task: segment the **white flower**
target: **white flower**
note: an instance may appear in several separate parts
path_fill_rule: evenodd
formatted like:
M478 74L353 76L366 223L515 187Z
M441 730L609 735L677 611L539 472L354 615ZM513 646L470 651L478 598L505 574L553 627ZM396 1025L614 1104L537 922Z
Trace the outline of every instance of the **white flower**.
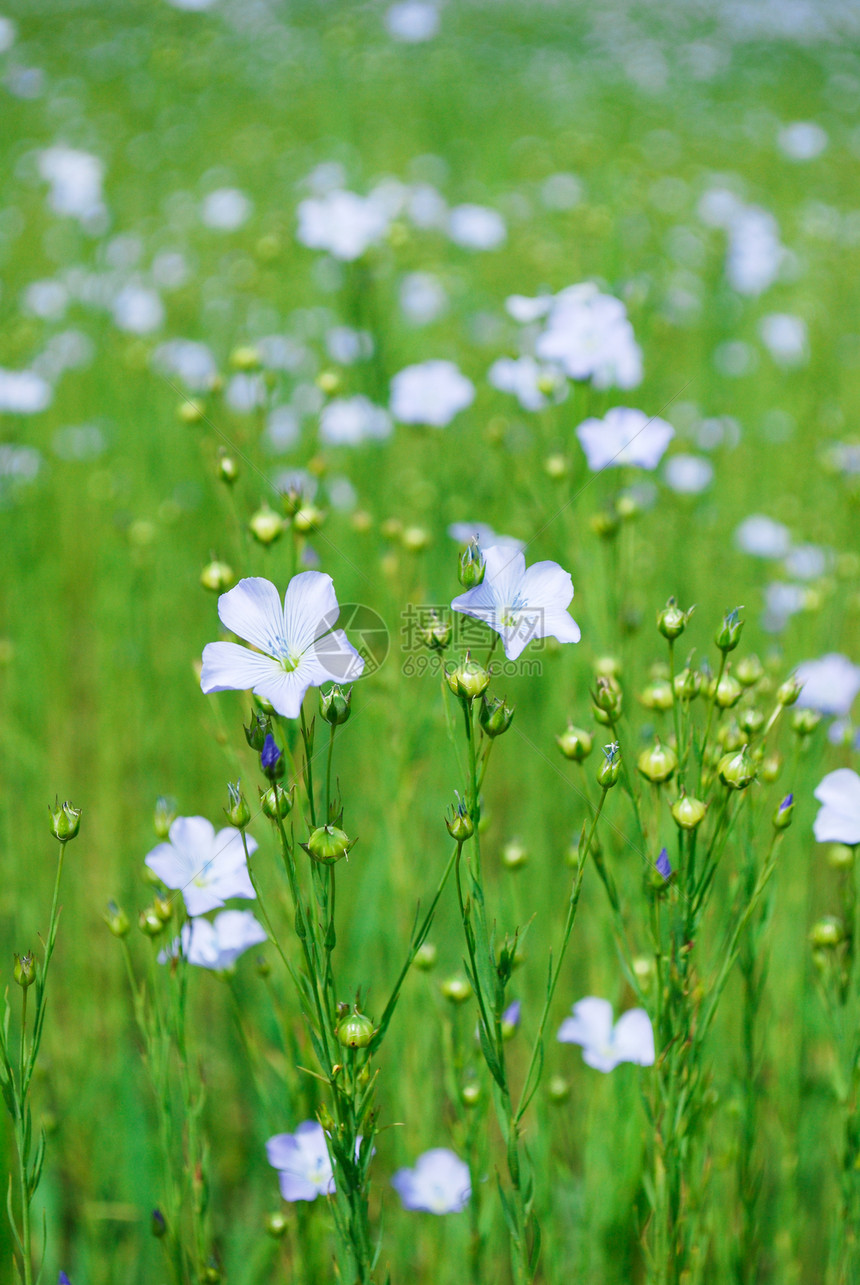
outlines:
M49 383L34 372L26 370L14 371L0 369L0 412L23 414L39 413L50 405L53 393Z
M262 577L247 577L219 598L218 609L222 624L258 650L252 650L231 642L213 642L204 647L201 681L202 692L250 689L270 702L281 716L298 718L307 688L332 680L337 682L352 681L361 675L365 662L341 630L332 629L340 612L330 575L308 570L297 575L289 582L282 607L277 588Z
M726 274L731 285L738 293L748 296L758 296L776 280L785 256L785 249L780 243L778 225L773 215L758 207L746 206L732 221L729 231L729 246L726 264Z
M828 135L821 126L813 122L795 122L781 129L778 136L778 146L785 156L792 160L801 162L814 159L824 151L828 144Z
M404 0L389 7L385 16L385 25L392 38L402 43L420 43L432 39L438 30L439 18L438 11L435 4L427 3L423 0Z
M23 305L25 310L45 320L59 320L64 314L68 305L68 292L62 282L52 279L47 279L34 282L27 286L23 296Z
M164 374L177 375L191 392L203 392L209 390L217 373L217 364L211 349L203 343L186 339L176 338L161 344L154 350L151 361L154 368Z
M533 297L518 295L510 295L505 302L505 308L509 315L516 321L522 324L528 324L546 316L552 306L553 298L550 294Z
M484 547L485 571L482 583L453 599L452 609L483 621L501 636L508 660L516 660L527 644L534 639L552 636L562 642L578 642L581 636L579 627L566 611L574 595L571 576L553 561L537 562L526 570L524 553L499 546Z
M146 856L145 863L169 889L182 891L189 916L201 915L223 906L226 900L233 897L252 899L256 896L248 874L241 832L229 826L216 833L211 823L203 817L176 817L169 830L169 840L158 845ZM256 841L246 835L249 855L257 849Z
M785 557L785 568L792 575L802 580L814 580L824 575L832 560L831 552L816 545L807 544L793 546Z
M164 305L158 293L148 287L130 283L121 289L115 297L112 308L114 321L119 330L136 334L146 334L160 328L166 318Z
M848 657L837 653L829 653L818 659L803 662L796 668L796 678L803 685L797 704L802 707L814 709L829 715L847 715L860 689L860 667L852 663Z
M553 401L557 402L563 400L567 392L567 385L563 374L555 367L540 364L532 357L525 355L516 359L501 357L494 362L487 375L488 382L498 390L515 395L524 410L537 411L549 405L551 400L546 391L547 387L551 388Z
M430 360L404 368L391 379L390 411L398 422L426 425L439 428L447 427L456 414L470 406L475 396L474 385L453 362L445 360Z
M467 522L457 522L450 525L446 530L449 537L461 544L467 544L475 539L482 550L493 545L497 545L509 549L521 549L525 547L524 542L514 537L496 533L488 524L480 522L471 523Z
M266 932L250 911L224 910L211 922L204 918L197 917L184 924L181 933L181 949L190 964L216 971L223 971L231 967L240 956L249 949L267 940ZM168 950L159 955L159 962L165 962L177 954L179 943L178 938Z
M330 1159L322 1126L317 1121L307 1120L299 1125L294 1134L278 1134L267 1140L266 1148L269 1164L278 1171L281 1194L286 1201L314 1201L318 1195L334 1194L335 1186Z
M56 213L75 217L85 223L103 213L102 188L104 165L99 158L89 153L62 146L56 146L39 152L39 169L41 177L51 184L50 205Z
M674 434L674 428L661 418L647 416L642 410L618 407L609 410L603 419L590 418L582 423L575 432L585 452L589 468L595 472L611 466L633 465L650 470L656 468Z
M234 231L243 225L250 217L253 209L252 202L241 190L233 188L219 188L208 194L202 204L201 219L205 226L218 231Z
M423 272L411 272L402 279L399 292L400 307L406 316L413 324L422 325L431 323L445 311L448 302L445 290L438 278L431 273Z
M564 289L553 299L545 328L536 341L535 352L540 359L560 364L570 379L591 380L594 387L604 389L614 386L626 389L636 387L642 380L642 356L624 305L619 299L601 293L593 283L583 283Z
M478 250L489 250L496 249L505 242L507 235L505 223L501 215L494 209L474 204L463 204L453 208L449 213L448 232L450 239L463 248Z
M710 461L703 457L686 454L679 454L668 458L664 471L664 477L667 485L678 494L698 494L709 486L713 478L714 471Z
M762 619L762 627L766 632L779 633L785 628L791 617L804 609L807 601L807 593L802 585L780 581L775 581L768 584L765 589L765 609Z
M816 840L820 842L835 842L851 845L860 844L860 776L852 769L842 768L827 774L814 792L815 797L822 805L814 821L813 829Z
M460 1212L468 1205L471 1195L470 1175L468 1165L449 1149L438 1148L427 1151L418 1157L413 1169L400 1168L390 1181L398 1193L405 1209L441 1215Z
M783 367L796 367L804 364L808 358L807 326L802 318L789 314L776 313L763 316L758 329L762 340L776 362Z
M319 198L310 198L300 203L297 211L299 222L296 238L309 248L325 250L341 261L355 261L371 246L382 240L386 233L390 222L390 216L381 202L346 191L332 191Z
M653 1031L649 1017L643 1008L632 1009L623 1014L613 1026L613 1010L609 1001L595 997L588 997L573 1005L573 1017L566 1018L558 1032L558 1041L579 1044L583 1049L583 1060L590 1066L603 1072L609 1072L622 1062L630 1062L644 1066L653 1065L655 1058Z
M764 515L754 514L743 521L735 531L734 540L737 547L742 551L755 556L768 559L781 559L788 553L791 542L790 530L782 524Z
M392 422L387 410L377 406L366 397L360 394L350 398L335 399L327 403L320 414L320 439L330 445L357 445L366 440L380 440L389 436L392 430Z

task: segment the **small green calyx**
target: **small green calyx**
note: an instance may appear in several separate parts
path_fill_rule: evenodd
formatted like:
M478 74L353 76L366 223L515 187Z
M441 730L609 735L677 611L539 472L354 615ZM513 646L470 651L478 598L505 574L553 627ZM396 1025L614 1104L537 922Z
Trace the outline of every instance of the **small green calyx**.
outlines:
M605 789L611 788L617 784L621 770L621 756L619 742L614 742L603 747L604 760L599 767L597 774L598 784Z
M637 766L641 775L654 784L661 784L669 780L676 770L678 761L674 750L657 740L654 745L642 751L639 755L637 762Z
M116 902L110 901L102 917L110 932L117 938L124 938L130 930L130 923L126 913Z
M465 700L472 700L482 695L489 685L490 677L486 669L477 662L472 659L468 651L463 661L454 670L446 670L446 679L451 690L455 695Z
M669 597L666 606L657 616L657 626L660 633L668 640L673 641L682 635L696 607L692 607L686 611L679 608L674 597Z
M725 615L723 622L715 636L715 642L717 646L724 655L735 649L739 644L744 622L739 619L739 612L743 608L739 607L732 610Z
M474 832L474 821L465 801L460 799L458 794L457 801L446 815L446 826L450 834L458 843L462 843L471 837Z
M353 1011L341 1019L336 1028L337 1039L342 1046L353 1049L366 1048L371 1043L375 1030L373 1023L370 1018L359 1012L357 1005Z
M476 540L472 540L459 558L459 580L464 589L469 590L481 584L484 578L485 570L485 563Z
M702 800L683 795L671 806L672 816L679 828L690 831L695 829L705 818L707 806Z
M504 698L490 698L484 693L482 697L482 702L480 714L480 723L483 730L489 737L494 738L505 733L510 728L514 715L514 708L508 706Z
M755 778L755 767L747 751L747 747L743 746L739 752L726 754L720 760L718 766L718 773L721 780L727 787L739 790L747 788Z
M295 784L287 790L280 783L275 783L267 790L260 789L260 805L265 816L271 820L283 819L288 816L294 806Z
M564 757L575 762L581 763L592 753L593 739L590 733L569 723L567 728L562 735L556 737L557 744Z
M344 831L335 825L330 824L313 829L307 844L301 845L312 859L322 864L332 865L346 856L354 845L356 839L350 839Z
M322 718L332 726L338 726L344 724L350 718L352 690L351 686L345 692L339 684L335 684L326 692L320 691L320 710Z
M63 844L70 841L76 837L80 828L81 810L76 808L66 800L61 807L57 801L53 810L49 809L51 813L51 830L55 837Z
M251 819L250 808L244 795L241 790L241 784L238 780L235 784L228 784L228 805L225 809L225 813L231 826L241 830L247 826Z
M14 966L13 971L15 980L21 988L25 990L37 980L37 965L34 954L30 951L22 955L14 955Z

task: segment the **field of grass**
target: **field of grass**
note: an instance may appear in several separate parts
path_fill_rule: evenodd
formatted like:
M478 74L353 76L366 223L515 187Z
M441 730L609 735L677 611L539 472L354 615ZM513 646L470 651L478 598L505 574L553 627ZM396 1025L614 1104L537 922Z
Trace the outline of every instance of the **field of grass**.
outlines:
M815 790L825 773L858 765L854 727L831 716L853 693L851 672L814 700L822 720L785 708L764 742L752 719L739 743L765 749L748 789L729 790L716 771L742 710L775 711L776 690L800 664L837 652L859 665L860 241L857 11L841 5L440 3L428 40L403 40L386 5L222 0L196 12L158 0L41 0L7 5L0 27L0 549L0 965L10 1004L9 1051L16 1066L22 1001L12 958L45 942L57 861L46 805L67 799L82 810L79 836L65 848L60 917L30 1105L48 1146L31 1214L37 1265L47 1227L43 1281L98 1285L186 1282L488 1282L848 1284L860 1270L853 851L814 842ZM581 899L547 1019L542 1080L510 1146L503 1144L504 1099L475 1033L481 1005L442 994L469 963L453 875L430 927L436 966L412 969L373 1065L379 1114L369 1175L369 1227L382 1248L372 1271L335 1246L334 1199L282 1203L265 1141L334 1108L287 969L305 969L276 829L259 811L260 760L242 733L254 705L248 692L201 693L199 657L224 631L200 572L215 559L284 589L300 565L331 575L351 642L379 649L361 623L381 620L388 654L353 685L351 716L335 737L334 772L354 850L337 867L337 997L379 1020L408 950L418 902L426 910L453 850L444 820L458 790L473 814L460 706L415 625L462 593L452 524L486 524L572 574L579 644L536 641L491 680L517 714L494 746L480 805L481 881L469 838L462 850L497 958L506 936L529 926L503 999L522 1002L520 1025L503 1047L515 1104L524 1081L580 855ZM278 939L243 955L230 975L155 960L178 932L183 899L154 943L137 926L155 893L146 868L158 796L220 828L235 780L251 804L255 870ZM642 353L642 383L626 388L558 377L544 409L528 410L486 378L497 358L516 356L542 324L514 321L505 300L553 294L582 281L623 302ZM352 446L320 439L324 405L358 394L385 408L396 372L433 358L457 363L476 395L444 428L395 421L391 435ZM706 696L659 711L639 699L671 658L654 621L670 596L696 609L674 649L676 666L721 668L715 636L734 607L745 624L730 665L757 654L765 677L724 713ZM719 857L692 943L680 937L690 848L670 815L678 780L653 789L635 766L656 735L689 753L688 794L706 794L708 843ZM555 1032L583 996L608 998L617 1014L643 1002L655 1024L657 1064L598 1071ZM338 259L297 239L299 204L338 187L364 195L389 183L384 229L362 256ZM589 468L575 428L620 405L669 421L676 433L658 467ZM423 1151L444 1147L469 1160L470 1208L441 1216L404 1209L389 1180ZM262 504L281 512L285 476L294 473L325 521L264 546L248 530ZM439 203L498 211L505 239L485 250L456 243ZM206 344L219 377L205 389L187 385L164 353L176 338ZM156 1036L146 1058L124 960L126 947L151 1020L163 1019L166 1086L159 1102ZM617 733L625 766L588 846L602 749ZM778 522L776 557L753 556L736 533L752 514ZM614 728L593 719L597 676L618 678L624 711ZM88 179L51 177L51 149L97 158L103 169ZM34 371L48 405L21 414L8 372ZM580 768L555 743L570 722L592 733L595 748ZM0 1132L16 1224L22 1224L15 1127ZM664 1092L690 1097L689 1130L673 1152ZM0 1280L34 1281L3 1222ZM329 734L313 687L304 708L317 722L313 769L320 790ZM296 719L273 724L292 775L304 756ZM723 965L734 960L707 1036L693 1038ZM306 843L311 802L301 780L288 825ZM835 946L810 945L812 926L829 914L843 919ZM512 1147L534 1182L513 1214ZM112 898L132 921L123 942L103 922ZM182 1221L153 1236L152 1211L170 1204ZM792 826L775 832L770 817L792 792ZM475 656L483 664L494 634L478 623ZM665 887L654 866L664 846L675 870ZM238 466L235 484L218 475L224 453ZM774 874L755 891L778 834ZM293 852L310 900L310 861ZM666 1163L679 1204L659 1190ZM598 865L620 898L614 915ZM445 659L460 662L457 630Z

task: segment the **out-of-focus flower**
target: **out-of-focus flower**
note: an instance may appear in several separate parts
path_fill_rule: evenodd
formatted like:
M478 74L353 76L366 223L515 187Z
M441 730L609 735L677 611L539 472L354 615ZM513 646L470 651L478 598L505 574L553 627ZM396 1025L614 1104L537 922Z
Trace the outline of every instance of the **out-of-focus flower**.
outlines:
M204 647L201 682L203 692L250 689L270 702L281 716L297 718L307 689L330 680L340 682L357 680L364 668L364 661L342 631L333 628L340 610L330 576L316 571L305 571L291 579L282 605L276 586L262 577L247 577L219 598L218 611L223 625L259 650L254 651L233 642L213 642Z
M565 1019L558 1032L558 1041L579 1044L583 1049L583 1060L590 1066L603 1072L609 1072L623 1061L645 1066L652 1065L656 1059L652 1026L646 1010L639 1008L630 1010L623 1014L613 1026L613 1010L609 1001L595 997L588 997L573 1005L573 1016Z
M800 162L816 159L828 146L828 136L824 128L813 122L794 122L781 129L777 139L779 148L788 159Z
M463 248L486 251L497 248L505 242L507 235L505 223L501 215L494 209L474 204L462 204L451 209L448 222L448 231L450 239Z
M801 366L808 360L808 335L806 323L802 318L790 314L774 313L762 317L759 327L760 336L777 364L786 368Z
M84 224L103 214L102 187L104 164L98 157L83 151L62 146L55 146L39 153L39 171L42 178L51 184L50 207L58 214L73 216Z
M525 355L516 359L501 357L494 362L487 375L488 382L496 389L515 395L523 409L533 411L541 410L552 402L559 402L566 397L568 389L566 379L558 368L538 363L533 357Z
M432 39L438 31L439 17L437 6L424 0L404 0L391 6L385 13L385 25L388 32L394 40L404 43L421 43Z
M527 571L523 552L495 546L481 549L485 560L485 571L482 583L455 598L451 608L482 621L501 636L508 660L516 660L531 640L552 636L562 642L579 642L581 630L566 610L574 595L571 576L553 561L536 562Z
M285 1133L274 1136L267 1141L266 1148L269 1164L278 1171L281 1194L286 1201L313 1201L320 1195L334 1194L335 1186L330 1159L322 1126L316 1121L308 1120L299 1124L294 1134Z
M157 845L146 857L145 863L168 888L182 892L189 916L197 916L222 907L229 898L255 899L256 895L249 877L241 832L229 826L216 833L211 823L203 817L177 817L170 826L168 841ZM250 854L256 850L257 843L249 834L244 837Z
M492 527L485 523L456 522L450 525L447 530L449 537L461 544L468 544L474 539L482 550L492 545L496 545L509 549L524 549L524 542L514 537L497 534Z
M355 261L371 246L381 241L387 232L391 217L382 202L347 191L330 191L322 197L308 199L300 203L297 211L299 222L297 237L301 243L313 249L327 250L334 258L344 261Z
M426 325L437 319L447 308L447 295L438 277L426 272L413 272L405 275L401 282L399 294L400 307L409 321L416 325Z
M777 279L786 251L780 242L778 225L773 215L757 206L745 206L733 220L729 229L729 246L726 264L726 274L731 285L740 295L759 296Z
M589 418L577 428L576 433L586 455L589 468L596 472L611 466L633 465L650 470L656 468L674 434L674 428L663 419L647 416L642 410L618 407L609 410L603 419Z
M47 380L30 370L14 371L0 369L0 412L19 414L29 414L41 412L50 405L54 393Z
M796 668L796 678L803 686L797 702L798 706L817 710L823 714L844 716L848 714L860 688L860 668L844 655L836 653L829 653L818 659L803 662Z
M751 555L767 559L780 559L786 556L790 548L791 538L788 528L765 515L754 514L747 518L739 525L734 534L734 542L740 550Z
M590 380L594 387L604 389L614 386L625 389L636 387L642 380L642 355L622 301L600 292L593 283L583 283L565 289L553 298L544 329L535 342L535 353L540 359L559 364L571 379Z
M445 360L431 360L403 368L391 381L390 410L395 419L402 423L420 424L440 428L446 427L457 414L471 405L475 395L474 385L453 362Z
M389 436L393 427L391 418L386 410L377 406L366 397L360 394L350 398L333 399L325 406L320 415L320 439L330 445L357 445L366 440L380 440Z
M814 792L814 796L822 805L814 821L813 829L816 841L842 843L848 845L860 844L860 776L850 768L840 768L826 775Z
M703 457L686 454L677 454L667 460L664 471L664 477L668 487L679 494L697 494L706 489L713 479L714 470L709 460Z
M162 374L177 375L191 392L204 392L210 389L217 372L217 365L211 349L201 342L179 338L166 341L156 348L151 358L153 367Z
M146 286L130 283L122 288L114 299L112 307L114 322L119 330L136 334L147 334L160 328L165 318L165 310L163 302L157 292Z
M405 1209L441 1215L459 1212L466 1208L471 1196L469 1166L452 1151L444 1148L438 1148L427 1151L418 1157L413 1168L400 1168L390 1181L400 1197Z
M239 189L231 188L221 188L213 191L206 196L202 204L201 219L204 225L214 230L227 232L236 230L245 224L252 214L253 206L249 197Z
M164 963L178 954L180 939L182 952L190 964L216 971L222 971L231 967L239 957L249 949L266 941L268 936L251 911L223 910L212 922L204 918L197 917L184 924L179 938L175 940L171 947L159 955L159 962Z

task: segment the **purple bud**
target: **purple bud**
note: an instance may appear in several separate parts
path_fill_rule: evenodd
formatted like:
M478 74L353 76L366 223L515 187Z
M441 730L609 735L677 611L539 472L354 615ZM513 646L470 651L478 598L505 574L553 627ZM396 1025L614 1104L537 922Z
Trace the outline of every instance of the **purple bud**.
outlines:
M154 1237L160 1239L165 1236L167 1229L166 1222L160 1209L156 1208L152 1210L151 1221L151 1230Z
M502 1023L503 1023L515 1029L519 1027L521 1012L521 1001L517 1000L509 1005L504 1011L502 1015Z
M58 1285L71 1285L69 1278L64 1271L60 1271L58 1279Z
M781 812L787 809L793 805L793 794L789 793L783 800L780 805L779 810Z
M279 748L272 734L267 733L261 753L261 769L269 779L274 780L283 775L282 752Z
M668 880L672 872L672 870L665 846L661 851L656 862L656 869L664 880Z

